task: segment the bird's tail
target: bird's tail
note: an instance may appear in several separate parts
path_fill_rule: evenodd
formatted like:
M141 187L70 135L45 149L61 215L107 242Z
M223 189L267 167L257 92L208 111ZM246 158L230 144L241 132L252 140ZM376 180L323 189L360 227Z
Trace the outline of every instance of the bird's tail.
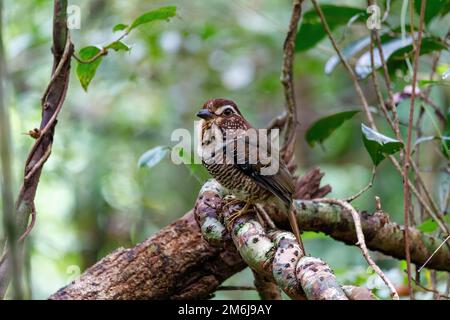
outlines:
M296 216L296 209L293 203L292 203L289 209L288 216L291 228L296 238L299 243L300 247L302 250L304 255L306 254L301 236Z

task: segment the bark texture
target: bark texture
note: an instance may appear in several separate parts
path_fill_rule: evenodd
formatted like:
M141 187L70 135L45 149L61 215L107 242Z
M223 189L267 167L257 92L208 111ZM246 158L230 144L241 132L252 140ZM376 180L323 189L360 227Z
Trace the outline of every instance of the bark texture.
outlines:
M299 262L296 269L297 276L308 300L349 300L341 286L337 282L333 273L326 263L320 259L313 257L303 257Z
M163 229L152 237L130 249L118 249L101 260L82 274L80 278L61 289L50 297L50 299L197 299L208 298L224 280L246 267L231 241L219 247L208 244L201 236L201 231L194 217L192 210L183 217ZM296 195L308 199L312 197L321 197L325 195L332 189L328 185L320 188L320 182L323 175L318 169L313 169L297 181Z
M210 297L220 284L220 283L246 266L234 247L218 247L208 244L201 236L201 231L197 224L191 211L144 242L131 249L119 249L109 255L84 272L79 279L69 284L51 296L50 299L199 299ZM356 241L354 225L350 214L338 206L302 200L296 202L299 225L303 231L319 231L347 244L354 245ZM361 213L361 221L368 248L372 250L376 250L400 259L404 258L403 226L390 222L386 214L378 212L372 215ZM412 262L423 263L436 246L440 244L440 239L426 235L411 227L410 234L415 245L411 251ZM319 187L322 174L316 169L306 174L303 178L298 180L298 190L303 190L302 194L298 193L304 200L322 196L329 191L329 187ZM450 271L450 252L444 245L429 263L428 267L440 270ZM287 218L278 217L277 223L288 227Z
M208 298L224 280L242 269L246 266L232 245L227 248L213 247L203 240L192 211L163 229L155 235L135 247L128 249L120 248L101 260L83 274L80 278L52 295L49 299L195 299Z
M357 241L354 225L351 214L337 205L305 200L297 200L296 203L298 214L297 216L299 224L303 230L322 232L337 240L353 246ZM360 212L361 218L361 223L367 246L370 250L378 251L398 259L405 259L404 226L390 221L389 217L386 213L379 211L372 214L364 212ZM410 254L412 262L418 265L422 265L431 255L444 240L425 234L414 228L409 227L409 235L411 242ZM440 249L427 264L427 268L445 271L450 271L450 249L446 246L442 246ZM287 226L287 220L283 223Z
M264 217L263 209L251 208L244 213L240 212L246 204L229 195L216 180L211 179L202 186L195 205L194 214L202 232L203 238L214 246L228 243L230 236L242 258L253 271L257 280L263 277L263 281L254 281L262 298L267 298L272 296L273 283L293 299L328 300L349 300L336 279L331 270L325 262L320 259L312 257L306 257L294 233L278 230L275 225L270 227L269 216ZM228 232L223 232L225 225Z

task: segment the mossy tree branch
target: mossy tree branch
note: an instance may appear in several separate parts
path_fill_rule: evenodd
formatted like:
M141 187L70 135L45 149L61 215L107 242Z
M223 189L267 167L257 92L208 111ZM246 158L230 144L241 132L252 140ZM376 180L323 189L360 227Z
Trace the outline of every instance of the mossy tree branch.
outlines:
M166 227L150 238L134 247L129 249L120 248L107 256L85 271L80 278L61 289L49 298L54 299L197 299L210 297L225 279L242 270L246 265L239 256L234 245L221 247L214 246L203 240L200 229L196 222L192 210L183 217ZM302 230L322 232L349 245L355 245L357 240L351 215L339 206L306 200L297 200L298 220ZM372 214L361 212L361 223L368 248L404 260L404 247L402 226L389 221L387 214L380 212ZM423 263L431 252L441 243L440 239L426 235L411 227L410 236L415 246L411 248L411 258L414 263ZM321 172L316 169L309 172L298 181L297 196L306 199L325 196L327 187L320 187ZM450 252L444 245L431 260L428 267L432 269L450 271ZM289 227L286 217L275 217L278 226ZM343 286L343 290L349 295L349 291L359 295L359 291Z

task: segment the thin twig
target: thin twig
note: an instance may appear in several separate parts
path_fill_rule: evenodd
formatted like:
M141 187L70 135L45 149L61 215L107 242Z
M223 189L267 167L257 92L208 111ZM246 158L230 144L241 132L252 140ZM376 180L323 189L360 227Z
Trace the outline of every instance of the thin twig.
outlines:
M408 177L407 181L410 189L416 197L417 199L424 208L429 215L438 223L438 225L442 231L446 234L448 234L447 227L443 224L439 218L435 213L433 209L432 210L426 201L415 187L413 183ZM395 168L401 173L402 173L402 169L396 158L391 155L390 154L389 158L394 165Z
M362 230L360 217L358 212L354 208L351 204L342 200L330 198L324 198L322 199L314 199L314 201L336 204L342 207L350 212L354 221L355 228L357 237L358 240L356 244L360 249L364 257L368 263L380 277L385 283L391 292L391 295L394 300L398 300L399 298L397 291L392 283L383 272L376 264L371 257L366 246L364 234Z
M438 300L440 295L438 290L437 289L437 273L435 270L431 270L430 273L431 287L433 291L436 291L433 294L433 298L434 300Z
M362 103L366 116L371 128L376 130L376 125L373 118L372 114L371 114L369 105L365 96L360 86L357 78L353 70L344 57L335 40L332 35L331 31L324 15L321 9L316 0L311 0L313 4L315 9L319 16L326 33L341 62L350 75L357 93Z
M366 99L362 90L360 86L357 78L353 70L343 56L341 51L337 45L335 41L321 9L318 5L316 0L311 0L321 20L321 22L341 62L344 66L353 81L355 89L360 98L361 99L366 116L371 128L375 130L377 129L372 116ZM399 172L410 187L413 192L416 196L421 204L425 207L431 216L435 216L435 215L424 200L413 186L408 177L405 177L402 168L399 164L395 157L391 155L389 158ZM387 68L383 54L382 50L380 49L379 50L381 60L385 62L383 64L383 68L385 75L387 85L390 87L390 80ZM398 116L393 112L397 112L393 106L392 110L394 117L394 123L397 124L398 122ZM379 46L377 47L381 48L381 41L378 34L377 41ZM375 35L377 36L377 32Z
M435 213L435 217L432 217L437 220L438 224L440 221L440 227L442 231L443 231L445 235L449 235L450 231L446 225L439 207L433 198L428 190L422 177L419 169L414 161L411 161L412 168L415 175L417 181L420 185L427 199L431 206L431 208Z
M409 0L409 5L410 21L409 26L410 24L410 32L412 37L414 38L415 31L414 28L414 11L415 13L414 6L414 0ZM414 53L415 52L417 48L416 44L413 40L412 45Z
M440 249L450 238L450 234L436 249L424 263L418 270L419 273L427 264L432 258Z
M266 128L268 130L277 129L281 129L285 126L288 116L287 112L283 112L283 113L272 119L268 124Z
M109 51L109 46L114 43L120 41L125 38L129 34L130 30L128 28L119 38L115 40L105 47L102 47L98 53L89 59L88 60L84 60L79 57L73 51L72 55L75 59L78 62L82 64L89 64L95 61L101 57L107 55Z
M302 4L303 0L294 0L292 10L288 31L283 46L283 60L281 76L281 82L284 88L284 92L286 103L288 117L286 125L285 137L282 149L282 153L284 160L289 168L294 162L294 150L296 138L296 130L298 122L297 109L293 76L293 72L295 56L295 47L298 24L302 14ZM288 216L291 227L304 253L305 253L300 231L298 227L295 215L295 210L292 205L289 209Z
M377 29L376 28L371 31L370 52L371 74L372 80L377 97L379 103L382 111L386 119L393 130L397 139L400 141L402 141L399 128L399 121L395 104L394 103L393 95L390 77L387 68L386 62L384 58L384 54L382 49L381 40ZM385 80L386 86L388 90L388 94L390 107L393 115L393 119L391 119L386 106L382 95L377 77L374 59L374 37L377 41L377 48L382 66ZM373 4L373 0L369 1L370 6Z
M424 115L425 113L425 108L420 104L419 114L416 121L416 125L414 129L416 134L416 141L423 136L423 130L422 128ZM415 168L419 166L420 158L421 151L420 144L415 144L413 148L414 158L410 161L413 165L414 171L416 171ZM421 187L417 173L414 176L414 184L418 191L424 193L428 193L428 189ZM419 221L423 221L425 217L425 212L424 208L422 204L418 203L419 211ZM417 225L416 224L414 213L414 211L411 211L411 221L413 226ZM420 279L420 275L418 271L416 265L415 270L416 274L416 278Z
M357 78L353 71L353 70L344 58L340 50L335 41L322 12L316 1L312 0L314 6L315 6L325 30L341 62L344 66L353 81L354 87L362 102L365 113L371 128L376 130L376 126L374 122L366 99L362 91ZM382 63L386 84L388 88L389 95L393 96L391 82L385 59L382 50L379 49L380 56ZM409 185L414 194L430 215L430 216L435 217L435 215L426 202L421 196L410 180L406 177ZM389 159L400 174L404 177L402 167L394 156L390 155ZM395 105L392 105L392 110L394 118L394 124L400 124ZM376 31L377 43L378 47L381 48L381 40L379 35ZM389 99L393 102L393 98Z
M295 137L298 118L293 77L293 71L295 56L295 43L298 27L298 23L302 13L302 4L303 0L294 0L293 3L292 13L287 34L284 42L283 51L283 61L281 77L281 82L284 88L284 92L287 110L287 118L285 137L283 148L290 159L293 153L293 148L295 144Z
M391 0L386 0L386 5L385 12L382 17L381 22L385 22L389 16L391 4Z
M26 168L27 168L35 151L40 144L42 140L45 135L50 129L54 125L58 115L63 105L65 99L68 83L68 81L65 85L65 89L63 93L63 97L60 99L55 111L50 119L44 127L44 128L40 130L40 134L38 138L35 142L30 152L26 161ZM64 51L61 59L58 65L63 65L69 60L72 44L70 38L69 33L67 33L66 43ZM47 86L46 91L49 90L50 86ZM53 83L51 79L49 83ZM44 95L47 96L47 94Z
M89 64L95 61L99 58L108 54L108 50L106 47L102 47L100 51L95 55L89 59L88 60L84 60L79 57L74 53L72 53L72 55L75 59L78 62L82 64Z
M378 212L382 212L381 200L379 196L375 196L375 211Z
M429 76L429 80L432 81L436 72L440 57L441 57L441 51L437 51L439 52L436 52L434 57L433 58L430 75ZM427 97L428 98L431 92L431 86L429 86L425 89L424 93L425 97ZM450 26L446 33L442 39L444 42L449 37L450 33Z
M44 92L44 93L41 98L41 104L43 108L45 108L44 103L50 89L56 79L60 74L64 65L67 60L65 59L61 59L58 64ZM63 54L63 57L68 57L71 45L70 33L67 33L67 38L66 43Z
M400 123L396 107L393 96L393 91L390 77L387 65L382 48L381 38L377 30L374 30L374 33L377 43L378 50L382 67L384 77L386 86L388 91L389 103L393 117L394 129L397 139L401 140L399 125Z
M412 88L408 129L403 168L404 192L404 222L405 226L404 230L405 238L405 254L407 266L408 280L408 288L410 297L413 298L413 292L411 284L411 263L410 250L409 227L409 219L410 197L409 184L407 180L410 166L410 157L412 137L412 129L414 117L414 105L416 92L416 86L418 67L423 30L425 8L426 0L422 0L421 5L419 25L417 44L413 46L415 55L414 58L413 67ZM414 37L413 23L411 23L412 32L411 36ZM410 10L414 10L411 7Z
M43 165L48 159L51 154L52 147L52 143L50 143L47 147L47 148L43 156L39 160L27 174L24 179L26 181L27 181L35 174L37 170L41 169Z
M23 242L30 233L34 227L36 220L36 211L34 206L33 206L31 214L31 221L29 225L27 227L25 231L22 235L18 240L18 242Z
M283 33L287 32L287 29L276 19L267 14L263 11L258 9L258 8L259 7L250 5L247 1L247 4L246 1L234 0L235 5L242 9L250 11L256 14L260 17L273 25L278 31Z
M398 126L391 118L389 114L382 95L379 84L375 68L374 55L374 40L373 42L374 35L374 31L372 31L371 34L370 49L369 47L370 52L371 74L372 81L376 94L378 102L384 117L387 121L393 130L398 140L401 141L401 137L399 133ZM380 51L380 48L377 49Z
M322 11L316 0L311 0L320 18L322 24L341 62L344 66L353 81L355 89L363 104L363 108L371 128L376 130L376 126L374 122L366 99L353 70L343 56L333 37ZM408 185L416 196L420 203L421 203L431 216L436 216L432 211L423 198L412 184L408 177L404 175L404 172L394 156L389 156L390 161L391 161L402 176L407 185ZM390 81L386 63L381 48L381 41L378 33L376 33L380 56L381 60L384 61L383 68L387 85L392 97L392 92ZM398 116L396 112L395 106L392 106L392 110L394 117L394 123L398 128ZM394 99L390 99L392 105ZM407 127L411 127L410 123ZM400 130L394 129L398 132ZM406 235L404 239L407 239Z
M357 193L345 199L344 201L349 203L351 202L360 196L370 188L372 187L376 173L376 167L374 166L372 170L372 173L371 178L368 184L369 185L367 185Z
M420 284L420 282L416 279L412 278L412 280L416 285L418 287L425 291L430 292L439 296L439 298L446 299L446 300L450 300L450 297L442 294L439 291L428 288Z
M442 112L439 107L434 101L430 99L426 93L422 93L417 96L426 103L433 108L434 112L438 118L440 120L441 124L445 125L447 120L445 115Z
M357 78L353 70L343 56L342 53L333 37L330 29L322 11L316 0L311 0L319 17L327 35L331 42L333 47L338 55L341 62L349 73L354 85L356 91L361 100L368 121L372 129L377 130L376 125L374 121L368 104L365 96L360 86ZM394 299L398 299L398 295L393 286L390 282L384 275L379 268L375 265L374 271L377 269L381 272L380 276L386 283L390 289L393 295ZM359 220L359 216L350 204L347 203L348 206L353 209L352 216L355 216L355 211L356 213L355 227ZM361 246L361 249L369 264L374 263L373 262L369 255L366 256L364 251ZM361 245L365 247L365 242L363 241ZM360 242L360 235L358 235L358 242ZM362 232L359 233L363 236Z
M45 135L55 123L57 119L57 117L63 105L67 92L68 82L67 82L63 85L65 85L63 96L60 100L57 106L55 111L50 119L43 129L42 128L41 133L38 139L37 139L30 152L27 159L25 168L27 169L32 157L33 157L34 153Z

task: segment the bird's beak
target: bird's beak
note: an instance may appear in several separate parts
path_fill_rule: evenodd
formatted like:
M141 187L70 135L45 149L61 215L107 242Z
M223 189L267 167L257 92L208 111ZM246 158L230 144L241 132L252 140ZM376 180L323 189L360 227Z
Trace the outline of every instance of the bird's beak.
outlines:
M207 120L212 119L214 115L207 109L201 109L197 114L197 116L205 120Z

